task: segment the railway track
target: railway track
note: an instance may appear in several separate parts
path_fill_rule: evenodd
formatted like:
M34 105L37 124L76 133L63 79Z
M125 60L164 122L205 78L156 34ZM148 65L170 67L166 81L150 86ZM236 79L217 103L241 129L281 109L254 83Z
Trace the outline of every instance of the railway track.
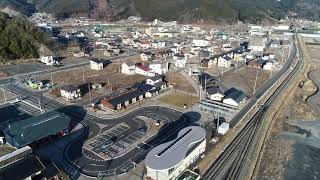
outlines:
M251 156L250 149L255 145L256 137L258 136L261 123L263 121L265 113L269 108L277 99L285 89L294 76L300 68L303 63L300 59L293 69L285 79L268 99L265 103L256 113L239 133L231 142L229 145L214 163L210 167L207 172L203 173L202 179L206 180L211 179L223 179L230 180L241 179L246 169L245 163L248 162Z

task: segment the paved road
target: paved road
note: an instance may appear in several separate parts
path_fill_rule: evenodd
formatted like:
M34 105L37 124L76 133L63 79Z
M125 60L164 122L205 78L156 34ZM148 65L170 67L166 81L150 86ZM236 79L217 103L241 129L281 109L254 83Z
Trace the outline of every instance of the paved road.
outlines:
M24 97L24 100L37 105L40 98L43 108L51 110L57 110L66 114L71 117L73 121L80 122L86 125L87 129L79 138L66 146L65 153L65 158L77 168L80 172L89 176L105 176L124 173L125 172L132 168L134 163L140 163L145 157L147 153L152 147L164 142L169 141L174 135L177 132L182 128L188 125L187 121L183 120L185 116L180 112L168 108L155 106L145 107L138 109L123 116L111 119L102 119L89 114L80 106L65 106L65 105L14 84L9 84L5 88ZM130 127L126 132L127 135L136 132L141 127L146 125L145 121L135 118L139 116L144 116L153 119L157 119L162 121L166 128L163 128L157 136L147 141L146 144L142 143L135 147L118 158L104 161L93 153L86 150L82 147L85 141L95 137L119 124L124 123L129 125ZM119 134L116 138L116 142L120 141L127 136L121 136L124 134ZM86 157L82 154L86 152ZM104 128L101 128L103 124Z
M319 114L320 114L320 102L319 104L320 94L319 90L320 86L320 70L314 70L308 74L309 78L314 82L317 87L317 91L316 94L315 94L307 99L307 102L312 109Z

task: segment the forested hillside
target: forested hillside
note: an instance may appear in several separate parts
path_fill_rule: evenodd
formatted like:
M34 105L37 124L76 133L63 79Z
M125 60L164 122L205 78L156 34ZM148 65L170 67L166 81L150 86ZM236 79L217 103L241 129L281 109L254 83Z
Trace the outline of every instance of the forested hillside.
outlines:
M38 48L40 44L51 45L51 41L49 37L46 36L46 34L32 24L23 19L19 18L11 18L4 13L0 13L0 58L1 64L11 59L24 58L31 58L38 57Z

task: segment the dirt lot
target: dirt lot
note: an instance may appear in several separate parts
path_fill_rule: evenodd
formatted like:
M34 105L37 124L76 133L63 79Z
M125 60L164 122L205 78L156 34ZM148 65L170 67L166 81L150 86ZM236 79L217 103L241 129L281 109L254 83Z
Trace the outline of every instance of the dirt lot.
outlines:
M173 73L171 73L166 76L166 79L170 85L171 83L175 89L183 91L189 93L196 93L196 91L193 87L188 81L187 79L177 72Z
M115 91L122 88L128 87L138 82L140 82L146 79L146 77L139 75L126 75L119 73L120 68L121 64L119 62L110 64L102 70L98 71L94 70L91 70L89 66L81 68L76 68L65 71L60 72L52 74L54 84L58 87L69 84L73 85L78 86L88 83L94 84L95 83L100 83L104 85L102 89L92 90L92 97L95 98L102 95L111 90ZM36 77L36 79L41 80L50 80L52 75L48 74L40 77ZM84 79L82 78L84 73ZM83 97L86 98L86 95Z
M197 101L198 103L199 97L193 96L183 93L175 91L174 92L168 95L162 97L158 100L161 102L171 105L181 108L183 108L185 103L186 105L187 103L187 107L192 107L190 106L194 105Z
M222 79L224 84L229 88L234 87L238 88L251 95L252 95L254 87L255 80L257 72L258 70L258 75L256 89L260 87L268 80L270 76L270 72L259 68L255 68L244 66L241 70L235 71L231 73L226 73L226 75L224 75Z

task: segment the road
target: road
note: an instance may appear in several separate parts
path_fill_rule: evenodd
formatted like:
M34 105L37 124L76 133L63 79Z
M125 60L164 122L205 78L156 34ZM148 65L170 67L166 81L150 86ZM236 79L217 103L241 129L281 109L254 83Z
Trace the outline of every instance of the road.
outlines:
M300 60L293 70L280 85L253 117L233 140L219 157L210 167L207 172L203 173L202 179L224 179L228 180L239 179L243 179L246 172L247 172L250 161L250 157L252 156L252 150L254 149L258 136L261 123L264 118L265 113L272 105L277 98L282 95L282 93L288 86L293 78L300 68L300 66L303 62ZM276 75L278 78L287 71L290 67L295 57L296 53L296 45L294 44L288 60L282 70ZM258 98L262 96L266 89L261 89L255 94L255 99L250 102L251 103L255 102ZM237 117L238 118L243 117L244 112ZM271 81L276 83L276 80Z
M65 148L64 155L67 160L83 174L94 177L121 174L127 171L133 167L133 164L138 164L144 159L148 151L153 147L164 142L168 141L175 136L178 131L189 124L181 112L173 110L168 108L155 106L145 107L141 108L117 118L109 119L105 119L99 118L87 113L82 106L67 106L51 99L23 88L15 84L5 85L6 89L14 93L19 94L23 97L24 101L38 105L39 99L42 103L42 108L50 111L52 110L56 110L64 113L71 117L74 122L81 123L85 125L87 129L80 137L68 144ZM83 148L85 141L92 139L122 123L128 124L130 127L125 133L117 135L115 143L119 142L129 135L135 132L141 127L146 125L146 122L138 118L140 116L148 117L155 120L161 120L165 126L156 136L145 142L141 142L129 151L116 158L108 160L103 160L99 158L93 153Z

